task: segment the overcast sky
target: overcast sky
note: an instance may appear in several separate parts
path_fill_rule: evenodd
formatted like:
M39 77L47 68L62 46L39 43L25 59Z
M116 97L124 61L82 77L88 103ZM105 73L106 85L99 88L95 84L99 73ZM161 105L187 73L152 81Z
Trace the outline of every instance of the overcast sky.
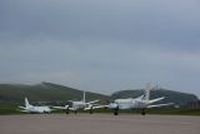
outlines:
M143 88L147 82L151 82L157 84L162 87L179 91L194 93L200 96L200 0L0 0L0 83L24 83L33 84L45 81L52 82L85 90L93 91L108 94L114 91L125 89Z

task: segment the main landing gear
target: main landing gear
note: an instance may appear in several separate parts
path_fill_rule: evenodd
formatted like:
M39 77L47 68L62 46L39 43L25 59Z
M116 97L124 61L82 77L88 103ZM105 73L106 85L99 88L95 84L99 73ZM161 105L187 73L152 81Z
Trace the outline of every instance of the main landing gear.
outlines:
M145 108L144 110L143 108L141 113L143 116L146 115Z
M94 113L93 108L92 106L89 111L90 114L93 114Z
M116 117L119 113L119 106L118 106L114 109L114 113L113 113Z

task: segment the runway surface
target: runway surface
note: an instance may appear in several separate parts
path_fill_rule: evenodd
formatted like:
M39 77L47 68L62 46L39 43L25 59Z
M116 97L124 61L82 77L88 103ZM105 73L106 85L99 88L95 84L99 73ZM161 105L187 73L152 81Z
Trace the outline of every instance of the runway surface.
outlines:
M94 115L82 114L75 115L71 114L70 115L58 114L53 114L47 115L20 115L0 116L0 134L200 134L200 117L192 116L173 116L149 115L145 116L137 115L124 115L114 116L110 114L92 114Z

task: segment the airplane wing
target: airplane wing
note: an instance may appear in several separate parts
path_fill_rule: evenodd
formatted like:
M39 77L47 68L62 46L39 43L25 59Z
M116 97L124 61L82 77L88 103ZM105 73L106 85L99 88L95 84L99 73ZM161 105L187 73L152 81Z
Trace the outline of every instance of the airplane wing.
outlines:
M67 106L55 106L52 108L57 109L65 110L76 111L77 109L78 108L70 107L68 106L70 105L65 105Z
M165 103L167 104L163 104L151 105L147 106L147 108L154 108L158 107L169 106L174 105L174 103Z
M148 101L148 104L151 104L162 100L166 97L161 97L159 98L153 99Z
M31 111L25 110L21 110L17 109L16 111L20 112L29 113Z
M91 108L94 109L99 109L107 107L104 105L98 105L96 106L91 106L84 108L84 111L91 110Z
M91 107L87 107L83 109L85 110L83 111L87 111L91 109Z
M18 106L18 108L22 109L26 109L26 107L22 106Z
M74 111L75 111L79 108L72 107L69 107L69 110Z
M54 106L51 108L58 109L67 110L69 107L69 105L65 105L67 106Z
M88 104L93 104L99 102L99 100L94 100L92 101L86 103Z
M93 109L99 109L107 107L104 105L97 105L99 106L94 106Z

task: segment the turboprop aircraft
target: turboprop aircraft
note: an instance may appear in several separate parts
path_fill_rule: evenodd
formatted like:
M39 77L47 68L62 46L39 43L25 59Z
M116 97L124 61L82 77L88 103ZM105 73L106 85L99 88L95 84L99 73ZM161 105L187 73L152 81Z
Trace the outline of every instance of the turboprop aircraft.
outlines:
M29 98L25 97L25 107L23 106L17 106L21 109L23 109L19 111L23 112L30 113L49 113L53 110L51 109L47 106L34 106L30 104L29 103L28 99Z
M106 106L103 106L95 104L95 103L99 102L99 100L95 100L87 102L86 103L85 94L86 94L84 90L83 92L83 99L79 101L69 101L70 105L60 106L53 106L53 108L57 109L61 109L66 111L66 114L69 114L69 111L72 111L76 114L78 111L79 110L89 111L90 114L92 114L94 109L96 109L101 108Z
M149 86L151 85L147 85L145 89L145 91L144 95L140 96L136 98L119 99L114 100L114 102L109 104L109 105L104 106L110 109L114 110L114 115L118 115L119 110L132 109L141 109L142 111L142 113L140 114L144 115L146 114L145 109L159 107L167 106L175 104L173 103L158 104L154 104L153 106L153 103L163 100L166 97L160 97L155 99L151 99L150 101L150 90L152 90L156 88L154 87Z

